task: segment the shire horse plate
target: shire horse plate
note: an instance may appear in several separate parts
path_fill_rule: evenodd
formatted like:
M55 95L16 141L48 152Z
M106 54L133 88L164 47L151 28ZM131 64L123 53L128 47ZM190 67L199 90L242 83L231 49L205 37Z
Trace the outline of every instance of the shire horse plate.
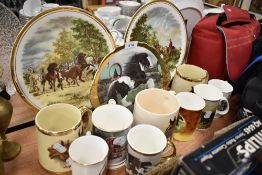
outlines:
M48 105L56 103L68 103L77 106L90 106L89 94L93 79L99 64L103 57L115 49L115 43L109 31L100 20L87 11L73 7L58 7L41 13L31 20L22 30L16 39L12 52L12 76L19 94L23 97L25 101L35 108L40 109Z
M109 99L113 99L119 104L124 106L128 108L132 111L135 97L138 92L144 89L151 88L162 88L167 89L170 78L169 72L168 72L166 67L157 51L153 48L144 43L138 42L137 46L133 48L125 48L125 46L118 47L117 49L105 57L101 63L92 85L91 91L91 95L90 99L93 107L97 107L103 104L107 104Z

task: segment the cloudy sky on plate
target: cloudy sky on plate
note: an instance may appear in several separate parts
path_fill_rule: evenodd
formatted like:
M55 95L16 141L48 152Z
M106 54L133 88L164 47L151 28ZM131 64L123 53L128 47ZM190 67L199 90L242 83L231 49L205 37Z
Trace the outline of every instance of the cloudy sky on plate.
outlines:
M45 53L52 52L53 48L52 44L58 36L59 32L60 32L64 29L69 29L72 27L72 23L73 17L65 16L63 17L55 18L51 19L46 22L41 21L41 20L37 22L39 26L34 33L26 33L31 36L27 38L29 38L26 42L23 50L22 57L23 69L27 69L30 66L36 67L39 62L43 60L43 57Z
M154 31L157 33L157 37L160 43L160 45L164 46L168 46L169 42L170 38L171 39L176 48L181 47L181 32L180 25L177 21L174 16L168 9L161 7L156 7L158 8L154 8L146 13L148 15L148 19L146 23L152 26Z
M147 53L150 58L151 58L152 64L154 64L154 66L157 62L157 59L153 53L147 49L139 46L138 47L130 49L125 49L121 50L112 56L104 68L100 76L100 80L107 79L109 78L109 70L112 65L116 63L120 64L122 66L123 70L124 68L131 58L133 56L136 54L145 53Z

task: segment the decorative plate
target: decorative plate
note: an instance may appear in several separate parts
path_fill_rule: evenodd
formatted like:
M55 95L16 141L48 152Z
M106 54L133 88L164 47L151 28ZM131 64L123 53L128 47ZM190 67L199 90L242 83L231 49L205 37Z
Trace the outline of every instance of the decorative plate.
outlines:
M21 25L19 20L15 15L14 13L1 3L0 4L0 74L1 80L7 87L7 92L12 96L15 92L15 88L12 82L11 72L10 67L10 57L13 44L18 33L22 26Z
M162 59L163 59L171 73L174 71L175 67L181 64L184 60L186 54L187 48L187 35L186 26L182 15L175 5L171 2L164 0L155 0L149 2L145 4L137 10L130 22L125 36L125 41L139 41L144 42L155 48L160 54Z
M181 12L184 18L186 25L189 39L191 36L192 31L195 26L202 18L202 14L204 9L204 5L202 0L172 0L172 1L178 8Z
M99 64L105 55L115 49L114 41L110 33L100 20L86 11L75 7L60 7L48 10L34 17L22 30L19 34L15 42L12 52L12 75L17 89L21 96L31 105L35 108L39 109L45 106L56 103L68 103L79 107L85 105L90 106L89 95L92 80Z
M144 43L136 42L130 42L123 46L119 47L104 58L96 74L92 85L90 98L92 106L96 107L102 104L107 104L109 99L113 99L119 104L129 108L132 112L135 96L139 91L148 88L163 88L167 90L170 78L170 75L165 66L165 65L157 51L153 48ZM128 46L133 45L132 48Z

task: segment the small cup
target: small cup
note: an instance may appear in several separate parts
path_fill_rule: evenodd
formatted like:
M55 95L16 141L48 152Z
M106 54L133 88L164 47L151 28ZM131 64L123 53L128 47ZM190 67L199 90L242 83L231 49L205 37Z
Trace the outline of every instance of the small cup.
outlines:
M93 126L92 133L104 139L107 143L109 147L109 158L108 169L116 169L124 165L126 159L127 141L126 137L129 130L133 122L133 116L131 112L126 108L120 105L116 105L114 100L110 99L108 104L100 106L95 109L92 114L92 120Z
M128 16L132 17L130 16L133 16L134 13L135 15L135 13L140 6L141 4L137 2L133 1L119 1L119 6L121 7L122 11L122 15Z
M180 107L179 113L178 117L176 121L176 128L180 128L180 121L185 121L185 125L182 126L185 126L181 128L180 131L176 132L173 133L173 138L179 141L188 141L193 139L194 133L198 125L200 118L201 111L205 106L205 102L202 98L195 94L190 92L181 92L176 95L176 96L181 106Z
M221 90L223 94L223 98L224 97L228 100L229 100L230 97L232 92L233 92L233 86L226 81L225 81L218 79L211 79L213 80L209 80L208 83L209 84L214 86ZM224 115L228 113L229 109L229 105L228 101L225 101L226 100L222 101L220 102L222 103L219 103L216 113L217 114L214 116L220 117L218 116ZM228 109L228 110L224 110L227 109Z
M183 64L179 66L178 66L176 70L176 74L173 79L171 89L175 91L176 93L183 92L193 92L193 86L197 85L198 84L207 83L208 79L208 72L205 70L197 66L188 64Z
M149 124L157 127L163 131L164 133L171 126L169 125L173 125L178 114L179 108L180 106L176 96L165 90L153 88L149 88L151 89L146 89L141 91L136 95L135 100L133 115L134 115L134 121L135 125L140 124Z
M38 148L39 161L41 166L50 172L59 173L70 171L69 165L67 163L69 157L68 153L68 149L70 145L70 143L80 136L83 132L83 128L82 115L80 109L72 105L60 103L61 104L54 104L43 108L36 114L35 122L37 130Z
M199 84L195 86L194 87L194 93L203 98L204 99L206 104L204 109L203 109L201 113L201 118L198 127L198 129L208 129L211 125L216 112L216 110L220 102L224 100L228 102L226 98L223 97L223 94L220 89L219 89L214 86L206 84ZM224 110L228 110L228 108Z
M101 138L96 136L90 135L86 136L83 136L77 139L70 145L69 150L69 155L72 161L71 162L72 175L100 175L105 174L106 170L108 154L109 150L107 143Z
M153 166L157 165L160 161L161 154L165 148L167 144L167 140L163 132L159 129L158 128L151 125L142 124L134 127L129 131L127 136L128 144L128 153L126 165L126 170L127 174L143 174L150 170Z

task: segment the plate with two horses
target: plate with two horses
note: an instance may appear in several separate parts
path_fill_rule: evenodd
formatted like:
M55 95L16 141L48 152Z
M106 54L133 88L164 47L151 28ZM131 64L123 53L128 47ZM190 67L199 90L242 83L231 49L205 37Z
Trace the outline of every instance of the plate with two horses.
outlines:
M127 42L125 46L118 47L117 49L106 56L101 63L95 77L93 84L92 84L90 100L93 107L96 107L103 104L107 104L110 99L114 99L116 103L124 106L128 108L132 111L136 94L144 89L153 88L160 88L167 89L169 84L170 76L165 64L156 50L152 47L146 44L147 43L137 42L133 48L125 47L129 44Z
M11 64L12 66L12 77L18 92L22 96L25 101L35 108L39 109L45 106L56 103L68 103L77 106L90 106L89 96L92 82L98 67L104 56L115 49L115 43L109 31L100 20L85 10L73 7L58 7L41 13L31 20L27 24L21 31L17 37L12 50Z

